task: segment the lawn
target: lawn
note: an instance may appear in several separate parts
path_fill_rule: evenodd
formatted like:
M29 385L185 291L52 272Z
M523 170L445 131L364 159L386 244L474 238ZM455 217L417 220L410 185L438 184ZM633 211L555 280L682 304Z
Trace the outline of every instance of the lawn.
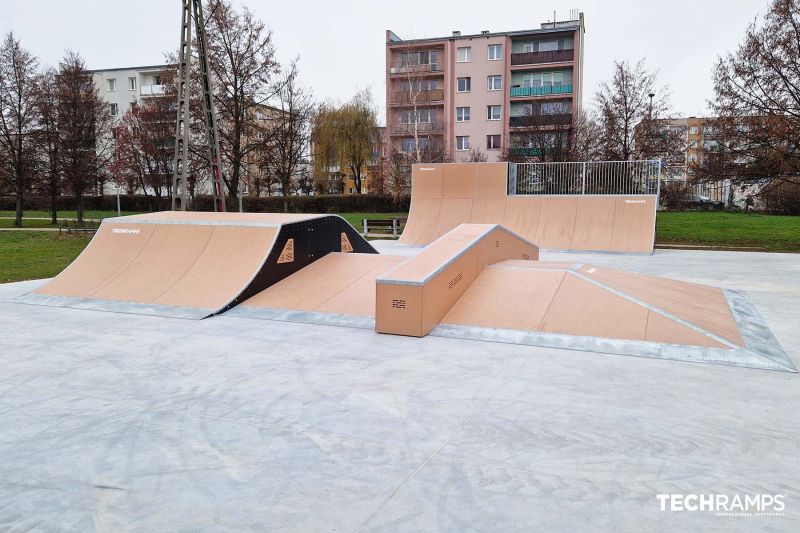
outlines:
M656 243L741 248L754 248L774 252L800 252L800 217L728 212L665 212L657 214Z
M53 277L66 267L85 247L90 240L89 236L83 235L61 236L57 233L28 231L24 232L0 232L0 283Z

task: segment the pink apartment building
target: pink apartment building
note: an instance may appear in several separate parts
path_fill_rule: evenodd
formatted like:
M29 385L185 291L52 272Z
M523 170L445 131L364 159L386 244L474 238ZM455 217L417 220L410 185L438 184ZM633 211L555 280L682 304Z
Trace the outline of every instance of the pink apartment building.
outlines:
M440 144L453 160L467 160L472 149L478 149L486 155L488 161L497 161L506 146L531 156L536 149L526 145L531 130L543 131L571 127L581 106L584 45L584 16L576 13L573 20L542 23L540 29L494 33L485 31L475 35L463 35L455 31L450 37L403 40L390 30L386 31L386 119L390 148L407 152L414 151L415 141Z

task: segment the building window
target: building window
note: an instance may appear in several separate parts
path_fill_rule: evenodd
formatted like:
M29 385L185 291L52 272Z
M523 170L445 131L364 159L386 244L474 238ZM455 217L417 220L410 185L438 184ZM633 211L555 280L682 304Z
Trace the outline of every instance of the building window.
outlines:
M108 90L111 92L116 92L117 87L116 83L116 79L109 79L108 82Z
M128 78L129 84L129 90L135 91L137 88L137 78L135 77L130 77Z
M692 135L697 135L699 132L699 128L696 126L692 126L690 129L689 133Z
M501 120L501 105L488 105L487 108L487 119L492 121L497 120Z
M462 63L471 62L471 47L458 47L457 50L457 62Z
M697 149L698 145L698 141L697 140L693 140L689 142L689 148L693 149Z
M502 90L502 75L492 75L488 77L488 91L497 91Z
M502 44L494 44L488 46L488 60L498 60L502 59Z
M456 122L466 122L470 120L470 107L456 107Z
M498 135L487 135L487 150L497 150L501 149L501 135L497 134Z
M118 104L114 103L110 104L110 112L111 116L117 116L118 114Z
M461 78L457 78L457 92L471 92L471 77L463 77Z
M459 151L466 151L470 150L470 136L456 136L456 149Z
M555 51L565 49L565 40L561 39L560 40L533 42L523 43L523 53Z

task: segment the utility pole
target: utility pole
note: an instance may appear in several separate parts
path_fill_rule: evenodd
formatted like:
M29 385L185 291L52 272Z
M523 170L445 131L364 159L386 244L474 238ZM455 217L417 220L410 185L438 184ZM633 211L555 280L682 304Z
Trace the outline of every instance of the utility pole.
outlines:
M181 40L179 54L178 77L177 83L178 97L172 188L172 210L185 211L188 203L187 182L189 167L190 116L189 109L191 95L190 86L192 35L193 19L197 34L197 50L200 64L207 148L214 207L215 212L222 212L226 210L220 163L220 156L217 121L208 60L205 21L201 0L182 0Z

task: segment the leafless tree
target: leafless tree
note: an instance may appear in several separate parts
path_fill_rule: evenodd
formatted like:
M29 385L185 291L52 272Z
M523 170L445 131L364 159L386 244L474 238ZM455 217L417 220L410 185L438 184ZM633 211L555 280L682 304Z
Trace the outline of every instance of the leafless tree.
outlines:
M113 157L114 145L112 130L112 119L109 108L100 96L91 74L86 69L83 59L76 52L68 51L60 63L57 79L57 91L59 126L59 166L66 184L74 197L78 222L83 222L84 210L83 197L92 186L101 187L103 182L109 177L108 169Z
M599 140L603 159L622 161L652 157L664 152L664 145L658 119L668 116L670 110L669 95L667 87L657 87L657 73L647 70L644 59L633 65L626 61L615 62L614 74L610 82L603 82L595 96L595 100L601 136Z
M16 197L15 226L22 227L23 199L30 186L33 178L35 157L35 137L38 125L38 110L36 104L36 83L38 60L20 44L13 34L8 33L0 46L0 163L5 168L1 172L10 183Z
M276 84L275 79L279 66L276 60L271 33L264 22L260 20L247 8L237 11L228 0L211 0L208 4L208 46L210 67L215 81L216 104L219 117L221 154L227 170L223 176L230 199L235 199L239 193L243 170L255 151L259 149L260 125L257 116L258 110L269 103L280 89L280 83Z
M171 188L172 169L174 153L174 127L176 115L174 94L167 94L162 97L148 99L126 112L119 124L115 129L116 147L116 156L113 167L116 175L126 182L129 191L140 189L147 198L150 210L159 209L163 206L162 198L169 195ZM162 79L167 79L172 73L164 72ZM150 192L155 196L155 203L151 202ZM166 83L168 88L175 84Z
M712 132L711 141L704 147L701 162L692 166L696 180L709 182L729 180L738 185L760 185L764 194L772 188L800 182L800 3L796 0L772 0L768 12L749 26L739 49L720 58L714 70L715 96L712 106L718 118L708 125Z
M280 81L276 97L276 112L271 113L268 139L264 145L264 165L270 175L274 176L280 184L283 201L284 212L288 212L288 198L292 192L292 188L308 158L308 150L311 132L311 121L314 108L311 95L298 84L296 64L293 64Z
M60 167L60 162L58 80L57 73L54 69L48 69L39 76L36 85L36 103L39 115L39 126L36 138L37 154L37 160L41 163L36 179L38 189L45 193L49 199L49 207L52 225L57 223L57 198L62 194L63 186L63 180Z

